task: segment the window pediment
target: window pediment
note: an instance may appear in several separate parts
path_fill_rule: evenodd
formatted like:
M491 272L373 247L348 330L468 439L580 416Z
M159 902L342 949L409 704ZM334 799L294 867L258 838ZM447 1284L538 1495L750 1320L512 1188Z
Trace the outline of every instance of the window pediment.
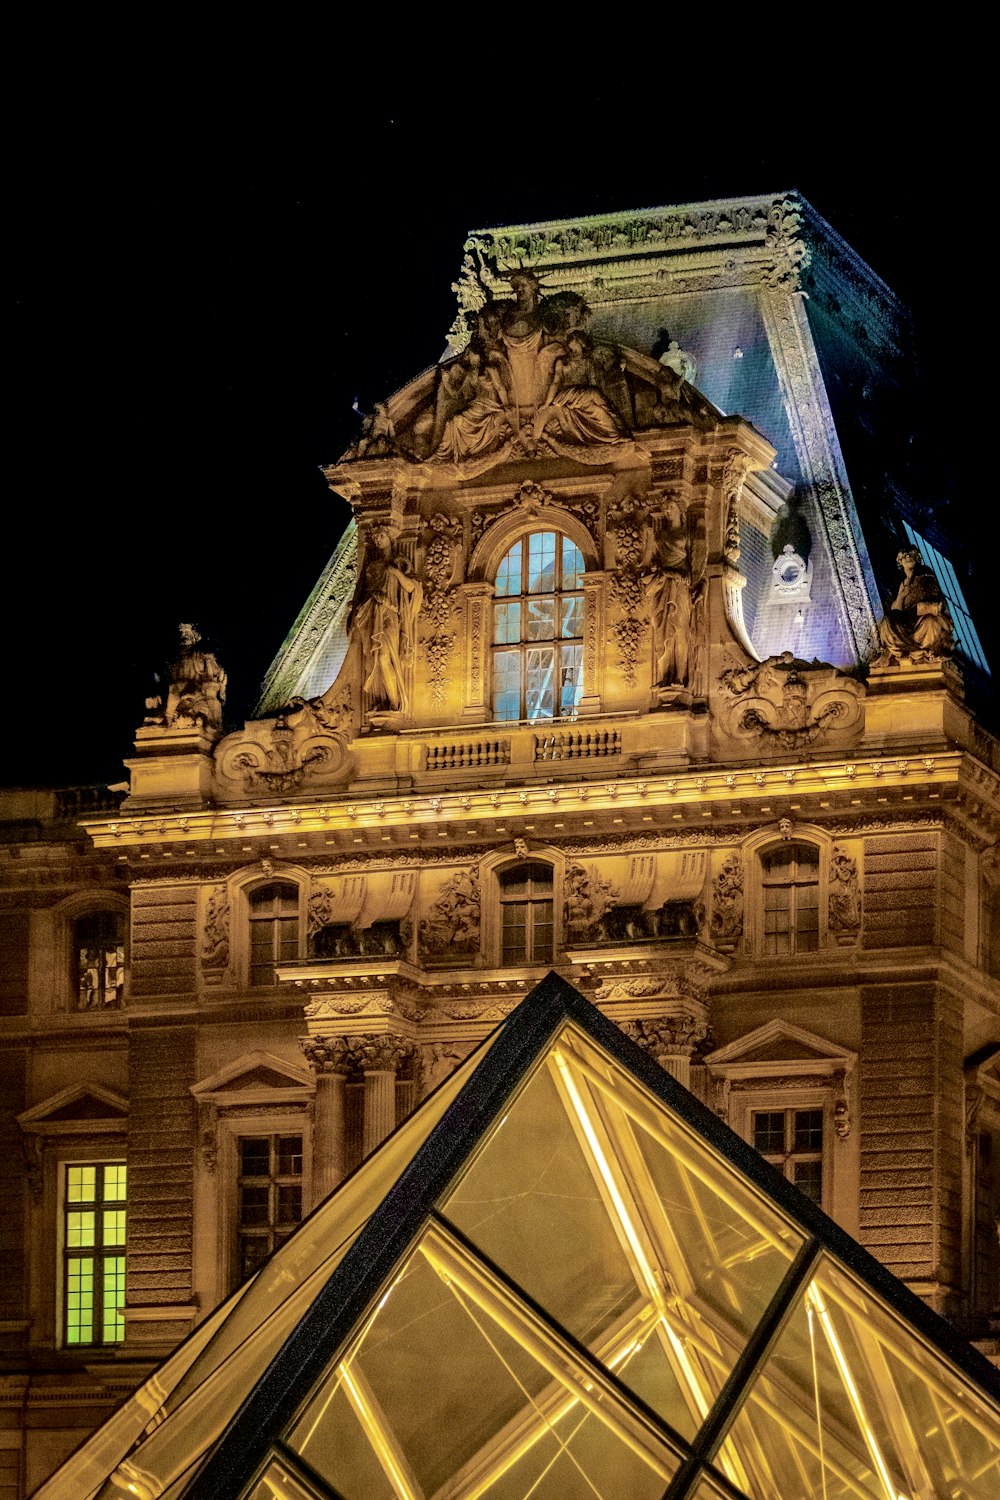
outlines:
M855 1053L790 1023L775 1019L707 1055L705 1062L713 1071L724 1072L735 1078L743 1069L759 1076L767 1064L783 1069L787 1063L794 1062L800 1071L815 1071L818 1075L852 1071L857 1061Z
M75 1127L100 1128L102 1123L117 1129L127 1124L128 1100L120 1095L97 1084L81 1084L60 1091L20 1114L17 1119L22 1129L38 1134L65 1132Z
M192 1087L191 1092L198 1102L223 1107L265 1099L272 1100L277 1093L290 1102L299 1102L315 1090L309 1069L297 1067L272 1054L257 1051L243 1056Z

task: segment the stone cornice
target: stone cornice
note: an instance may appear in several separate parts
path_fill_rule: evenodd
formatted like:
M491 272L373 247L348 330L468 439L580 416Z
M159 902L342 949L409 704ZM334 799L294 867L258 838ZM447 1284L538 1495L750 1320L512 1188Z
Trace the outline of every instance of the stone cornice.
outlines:
M937 791L957 786L965 755L951 750L932 754L853 756L761 767L685 769L674 774L629 775L611 774L605 782L593 780L545 785L532 783L488 789L375 797L179 812L133 813L112 819L88 819L85 826L100 849L182 844L189 848L212 841L323 833L328 836L394 827L435 832L445 823L458 829L496 819L545 818L547 827L569 813L592 816L612 812L661 810L713 806L736 815L767 816L779 802L829 793L866 791L880 793L922 787Z

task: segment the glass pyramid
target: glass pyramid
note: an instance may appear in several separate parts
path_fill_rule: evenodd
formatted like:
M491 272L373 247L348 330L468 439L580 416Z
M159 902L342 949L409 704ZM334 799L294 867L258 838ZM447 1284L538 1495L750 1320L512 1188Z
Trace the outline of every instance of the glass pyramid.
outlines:
M564 982L551 975L447 1083L307 1220L295 1236L38 1492L48 1500L173 1496L210 1500L595 1500L993 1500L1000 1492L1000 1408L994 1369Z

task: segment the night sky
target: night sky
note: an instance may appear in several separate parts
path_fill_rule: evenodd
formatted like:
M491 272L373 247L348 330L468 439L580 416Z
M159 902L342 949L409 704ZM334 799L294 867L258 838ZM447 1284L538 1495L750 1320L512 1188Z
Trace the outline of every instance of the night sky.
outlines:
M743 109L713 135L673 118L660 100L644 106L599 89L574 110L563 100L530 131L491 111L488 99L436 101L433 109L394 102L318 107L306 119L268 115L178 128L178 116L81 123L53 150L36 149L15 167L7 193L14 257L7 298L13 342L3 594L7 651L0 778L8 784L115 782L156 671L173 655L176 622L194 619L214 643L231 680L226 722L236 728L252 709L262 677L347 522L346 506L327 490L318 465L335 460L357 431L353 400L366 409L441 356L454 309L452 288L468 228L797 188L915 309L928 369L939 363L945 408L957 412L956 372L973 358L974 326L954 326L954 275L942 273L942 240L978 197L973 167L954 166L936 198L927 193L927 169L962 133L962 114L934 118L903 91L853 120L845 113L782 133L782 108Z

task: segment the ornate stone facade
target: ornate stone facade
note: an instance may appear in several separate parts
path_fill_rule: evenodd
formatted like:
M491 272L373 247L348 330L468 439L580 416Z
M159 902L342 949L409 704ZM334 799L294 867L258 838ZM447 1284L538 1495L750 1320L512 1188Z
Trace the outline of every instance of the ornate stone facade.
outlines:
M186 639L168 693L137 731L127 798L96 807L51 794L4 793L14 857L4 861L8 1241L16 1249L3 1330L27 1392L23 1470L39 1478L71 1440L37 1371L56 1355L92 1426L110 1402L66 1340L59 1235L68 1163L126 1162L130 1235L121 1368L135 1375L173 1347L236 1283L240 1193L253 1174L301 1193L303 1210L329 1191L477 1046L551 967L566 975L658 1061L752 1141L758 1116L809 1119L822 1138L817 1193L825 1209L929 1300L978 1334L987 1334L997 1253L984 1248L1000 1189L983 1165L1000 1132L991 1089L1000 1025L996 852L1000 822L998 746L963 703L947 609L913 559L878 632L880 605L803 295L829 296L837 273L852 320L870 320L877 349L896 347L899 309L848 251L838 274L809 207L786 195L474 234L468 244L450 356L373 410L355 446L325 473L353 510L352 527L269 674L259 717L222 735L225 675L213 655ZM723 416L715 299L737 297L755 337L761 408ZM125 1005L77 1011L80 952L114 948L128 918ZM764 652L754 645L777 596L789 635Z

